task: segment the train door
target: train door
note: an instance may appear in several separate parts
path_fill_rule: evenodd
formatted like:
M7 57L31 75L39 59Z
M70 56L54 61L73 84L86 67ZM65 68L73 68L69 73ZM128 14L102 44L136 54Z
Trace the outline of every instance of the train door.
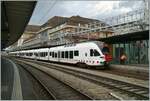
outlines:
M58 61L60 61L60 51L58 51Z

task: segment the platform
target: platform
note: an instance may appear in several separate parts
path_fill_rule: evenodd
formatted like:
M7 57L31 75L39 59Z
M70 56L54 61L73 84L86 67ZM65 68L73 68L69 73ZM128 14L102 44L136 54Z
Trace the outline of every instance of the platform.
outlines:
M10 59L3 57L1 59L1 99L4 100L22 100L22 93L20 81L20 78L18 69L14 62L13 63Z
M114 69L119 69L129 71L131 72L132 70L132 72L145 73L149 74L149 65L139 65L141 64L137 65L138 64L132 65L123 65L115 64L111 64L110 67Z

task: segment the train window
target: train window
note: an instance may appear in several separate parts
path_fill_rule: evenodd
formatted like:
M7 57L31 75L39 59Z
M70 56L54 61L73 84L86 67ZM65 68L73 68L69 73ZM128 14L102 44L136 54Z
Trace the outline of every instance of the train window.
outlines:
M32 53L29 53L29 56L32 56Z
M54 59L54 52L52 52L52 56Z
M55 58L57 58L57 53L55 53Z
M73 51L69 51L69 58L72 59L73 59Z
M90 49L90 56L100 56L100 54L96 49L92 50L94 49Z
M45 57L45 52L41 52L40 55L41 57Z
M94 50L94 56L100 56L100 53L96 50Z
M38 53L34 53L35 56L38 56Z
M47 56L46 52L43 52L43 57L46 57Z
M47 56L47 52L45 52L45 56Z
M42 57L42 53L40 51L40 57Z
M62 51L61 54L61 58L64 58L64 51Z
M58 58L60 58L60 51L58 51Z
M91 56L95 55L92 53L94 53L92 48L91 50L90 48L90 56Z
M85 53L86 58L87 57L87 53Z
M75 51L74 52L74 56L79 56L79 51L77 50Z
M65 51L65 58L68 58L68 51Z
M107 47L103 47L102 51L104 54L109 53L109 48Z
M52 52L49 53L51 57L52 53Z

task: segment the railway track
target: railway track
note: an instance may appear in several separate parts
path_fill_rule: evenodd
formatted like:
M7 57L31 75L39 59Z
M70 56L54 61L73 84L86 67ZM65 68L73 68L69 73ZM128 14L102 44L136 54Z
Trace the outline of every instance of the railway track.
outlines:
M91 74L77 70L76 70L69 68L62 67L54 65L44 64L45 63L34 62L37 64L51 68L52 68L59 71L72 75L73 75L80 78L85 80L85 79L89 81L105 87L111 89L116 90L123 93L127 94L129 97L133 97L138 100L148 100L149 98L149 89L145 87L143 87L136 85L120 81L112 79L99 76Z
M19 67L19 72L22 74L20 74L22 83L23 83L22 90L23 92L23 100L55 100L51 93L43 83L39 80L29 71L21 64L17 64L16 62L18 69ZM29 83L25 80L30 80L28 81L32 82L32 84L33 86L27 84ZM25 79L25 78L21 76L23 74L25 74L28 79ZM23 87L24 85L27 87ZM32 87L34 88L30 88L30 86ZM25 90L23 90L23 89L27 89Z
M49 95L53 97L54 100L92 100L92 98L78 91L70 86L59 80L40 70L33 67L33 66L23 63L20 63L16 62L20 65L27 71L42 85Z

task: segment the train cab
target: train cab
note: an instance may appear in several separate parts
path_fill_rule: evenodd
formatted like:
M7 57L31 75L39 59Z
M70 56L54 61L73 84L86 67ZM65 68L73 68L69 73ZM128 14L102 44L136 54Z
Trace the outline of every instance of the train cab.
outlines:
M112 55L110 54L110 50L108 46L109 45L104 45L103 49L102 47L102 52L105 56L106 63L110 63L111 60L112 62Z

